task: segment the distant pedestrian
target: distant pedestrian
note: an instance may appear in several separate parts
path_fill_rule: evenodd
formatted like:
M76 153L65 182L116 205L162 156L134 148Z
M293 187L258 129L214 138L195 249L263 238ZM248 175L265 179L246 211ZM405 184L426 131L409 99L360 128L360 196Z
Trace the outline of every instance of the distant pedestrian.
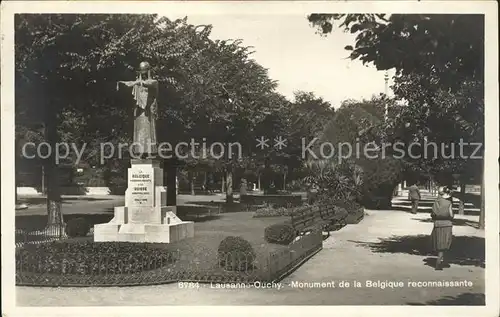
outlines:
M434 252L437 252L437 258L435 268L437 270L441 270L445 266L444 253L449 250L452 242L452 220L454 216L452 205L452 199L449 188L440 187L438 191L438 196L433 205L431 213L431 217L434 221L434 226L431 235L431 239Z
M413 184L413 185L409 187L409 191L408 195L410 200L411 200L412 206L411 214L416 214L418 209L419 200L421 199L421 194L419 189L417 185L415 184Z

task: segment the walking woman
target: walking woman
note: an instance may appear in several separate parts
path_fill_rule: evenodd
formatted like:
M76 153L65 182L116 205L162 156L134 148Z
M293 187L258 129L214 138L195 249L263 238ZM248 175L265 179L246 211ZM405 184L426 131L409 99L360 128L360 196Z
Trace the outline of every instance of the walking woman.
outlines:
M431 217L434 221L434 227L431 235L432 245L435 252L437 252L438 257L436 263L435 270L441 270L446 266L444 258L445 252L449 250L452 242L452 220L454 216L452 206L452 200L449 189L441 186L438 191L438 198L436 199L432 208Z

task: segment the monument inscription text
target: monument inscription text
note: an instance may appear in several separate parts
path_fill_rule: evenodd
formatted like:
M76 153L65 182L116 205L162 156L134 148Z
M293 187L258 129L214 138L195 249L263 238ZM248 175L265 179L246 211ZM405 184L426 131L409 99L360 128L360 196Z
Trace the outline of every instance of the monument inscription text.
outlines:
M153 180L152 178L153 174L149 173L139 170L132 173L131 172L129 182L131 189L131 202L132 206L153 206L154 202Z

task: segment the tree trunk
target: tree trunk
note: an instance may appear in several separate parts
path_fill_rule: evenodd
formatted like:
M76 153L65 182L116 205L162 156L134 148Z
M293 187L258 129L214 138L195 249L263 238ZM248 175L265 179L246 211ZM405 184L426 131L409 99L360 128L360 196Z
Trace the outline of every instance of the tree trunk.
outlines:
M62 200L60 191L59 176L59 170L56 164L55 149L58 140L57 131L57 115L54 110L49 108L47 111L46 132L46 138L52 149L51 154L44 162L45 165L44 170L46 174L47 182L47 211L48 215L47 228L52 235L58 235L60 238L63 234L64 222L61 207Z
M225 193L225 178L224 174L222 174L221 179L221 193Z
M287 172L284 172L283 175L283 189L285 192L286 188L286 180Z
M167 206L176 206L177 188L176 176L177 168L177 162L172 159L169 159L164 161L164 167L166 171L167 198Z
M233 174L232 169L230 166L227 170L226 175L226 203L233 203L233 180L232 178Z
M189 176L190 189L191 195L195 195L194 184L194 177L193 172L189 171L191 172L188 172Z
M204 171L203 186L203 190L206 191L207 191L208 187L207 189L207 182L208 184L207 180L208 176L207 178L207 171Z
M465 203L465 183L464 181L460 181L460 194L459 207L458 214L460 215L464 215Z
M41 167L41 191L42 195L44 195L46 194L45 177L45 171L44 164L42 164Z
M484 165L484 158L483 161L482 174L481 193L481 202L479 220L479 228L481 229L485 229L485 190Z
M261 188L261 174L259 171L258 176L258 182L257 187L259 188L257 188L260 192Z

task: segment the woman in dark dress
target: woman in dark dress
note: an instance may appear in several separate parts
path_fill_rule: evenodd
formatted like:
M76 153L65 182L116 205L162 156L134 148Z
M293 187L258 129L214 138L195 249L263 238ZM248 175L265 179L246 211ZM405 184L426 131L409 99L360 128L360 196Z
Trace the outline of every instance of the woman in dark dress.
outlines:
M435 270L441 270L444 266L448 266L444 262L444 253L449 250L452 242L452 220L454 216L452 208L452 200L449 189L441 187L438 192L438 198L436 199L432 208L431 216L434 221L434 227L431 235L432 245L435 252L437 252L438 257L436 263Z

